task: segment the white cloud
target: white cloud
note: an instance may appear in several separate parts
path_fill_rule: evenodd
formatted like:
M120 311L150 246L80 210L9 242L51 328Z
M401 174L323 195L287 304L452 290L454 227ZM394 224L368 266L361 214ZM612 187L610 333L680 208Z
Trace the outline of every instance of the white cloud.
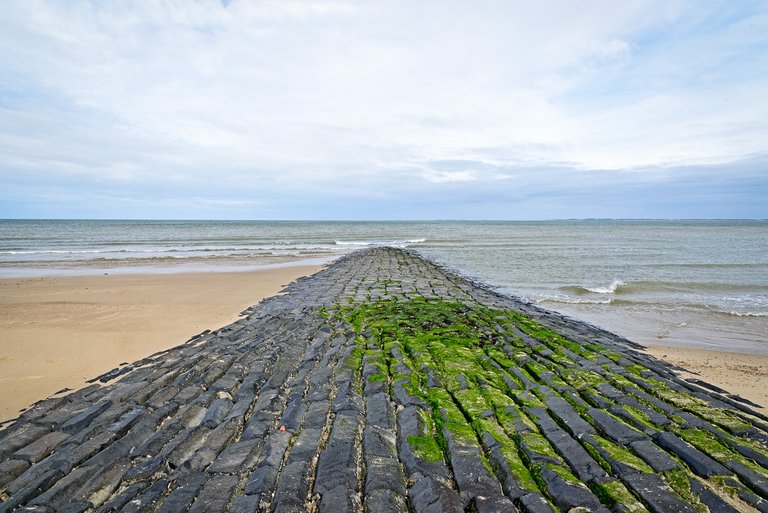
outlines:
M367 182L393 188L407 174L435 183L493 181L517 167L551 169L554 164L580 169L624 169L737 161L765 151L768 131L767 77L751 70L766 68L766 13L724 13L732 20L717 27L717 8L682 0L491 2L230 1L226 6L214 1L179 2L161 1L102 3L32 1L6 4L0 26L0 155L0 173L34 173L73 177L98 176L100 180L257 185L279 188ZM428 166L448 159L475 162L462 170ZM539 180L546 171L516 175L518 184Z

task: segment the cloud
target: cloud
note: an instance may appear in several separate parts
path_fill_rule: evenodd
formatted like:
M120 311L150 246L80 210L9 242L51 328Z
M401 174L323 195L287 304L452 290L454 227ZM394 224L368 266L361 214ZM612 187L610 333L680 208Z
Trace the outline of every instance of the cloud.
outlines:
M501 188L543 190L577 176L585 186L620 182L642 170L660 183L673 181L681 168L720 165L721 173L732 173L733 164L763 156L768 135L768 78L757 70L768 69L768 8L756 1L711 6L680 0L557 2L489 1L480 6L466 2L247 1L55 2L32 1L7 4L0 26L0 175L8 185L23 186L31 200L36 182L86 194L122 191L145 198L167 198L174 190L180 198L237 196L231 210L248 201L250 216L277 198L296 205L338 196L399 199L445 193L445 187L473 185L477 202Z

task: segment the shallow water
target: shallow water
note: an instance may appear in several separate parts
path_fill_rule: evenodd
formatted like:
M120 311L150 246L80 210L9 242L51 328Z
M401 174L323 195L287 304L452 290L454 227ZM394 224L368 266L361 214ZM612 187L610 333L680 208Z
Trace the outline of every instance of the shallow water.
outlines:
M541 305L598 324L641 343L676 344L768 353L768 221L640 221L434 222L80 221L0 221L0 277L127 272L168 272L198 270L233 270L308 262L325 262L355 249L378 244L408 247Z

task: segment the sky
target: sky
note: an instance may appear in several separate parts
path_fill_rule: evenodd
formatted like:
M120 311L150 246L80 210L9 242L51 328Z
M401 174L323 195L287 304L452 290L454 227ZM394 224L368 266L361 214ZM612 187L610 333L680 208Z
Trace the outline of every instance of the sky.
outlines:
M480 0L388 0L72 1L2 0L0 47L0 218L260 219L549 219L572 218L768 218L768 1L607 0Z

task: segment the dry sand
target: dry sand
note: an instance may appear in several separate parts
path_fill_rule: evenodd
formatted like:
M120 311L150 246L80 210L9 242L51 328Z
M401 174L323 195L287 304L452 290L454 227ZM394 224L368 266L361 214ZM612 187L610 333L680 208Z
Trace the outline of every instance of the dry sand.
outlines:
M135 361L158 351L172 347L207 329L216 329L235 321L242 310L277 292L294 279L318 271L320 266L297 266L245 272L210 272L175 274L87 276L0 280L0 421L15 417L20 410L64 388L77 389L90 379L123 363ZM714 351L684 347L648 345L650 354L691 371L682 377L693 376L721 387L763 406L768 406L768 356Z
M123 363L135 361L158 351L172 347L207 329L217 329L236 320L240 312L264 298L275 294L296 278L316 272L320 266L295 266L244 272L208 272L177 274L81 276L0 280L0 421L15 417L20 410L64 388L77 389L90 379Z
M768 403L768 355L762 355L715 351L686 347L655 345L648 345L645 350L653 356L683 368L689 371L680 373L681 378L694 377L710 383L749 400L761 406L757 411L764 411Z

